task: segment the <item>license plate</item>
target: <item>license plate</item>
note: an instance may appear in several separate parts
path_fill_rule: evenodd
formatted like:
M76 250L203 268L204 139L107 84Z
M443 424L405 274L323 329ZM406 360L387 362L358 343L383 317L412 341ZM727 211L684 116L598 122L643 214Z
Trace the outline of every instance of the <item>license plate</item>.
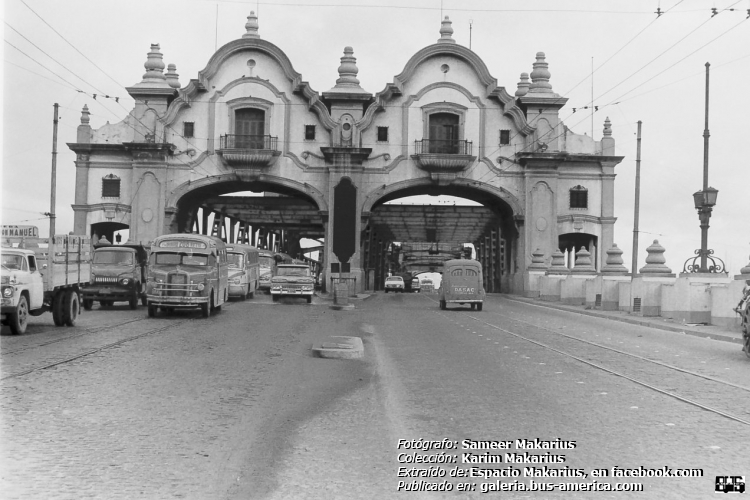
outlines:
M476 293L476 289L472 287L454 287L453 291L457 294L472 294Z

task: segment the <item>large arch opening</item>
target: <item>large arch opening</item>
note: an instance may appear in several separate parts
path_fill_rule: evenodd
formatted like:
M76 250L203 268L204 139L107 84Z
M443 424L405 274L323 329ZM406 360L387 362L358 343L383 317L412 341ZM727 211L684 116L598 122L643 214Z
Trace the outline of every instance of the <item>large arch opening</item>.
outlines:
M227 179L196 187L183 193L176 202L176 209L171 227L171 232L196 233L217 236L229 243L242 243L277 252L286 253L294 258L308 262L317 274L322 267L325 228L319 199L294 187L267 180L253 180Z
M490 190L471 185L451 184L443 187L432 183L411 184L385 192L377 198L365 202L365 212L369 213L368 223L364 228L362 237L363 255L362 265L365 277L365 287L374 290L382 289L385 278L392 273L409 273L440 272L443 262L451 258L464 257L474 258L483 264L486 292L510 291L512 275L516 272L515 263L519 233L514 221L520 206L512 206L515 199L505 192L503 198Z

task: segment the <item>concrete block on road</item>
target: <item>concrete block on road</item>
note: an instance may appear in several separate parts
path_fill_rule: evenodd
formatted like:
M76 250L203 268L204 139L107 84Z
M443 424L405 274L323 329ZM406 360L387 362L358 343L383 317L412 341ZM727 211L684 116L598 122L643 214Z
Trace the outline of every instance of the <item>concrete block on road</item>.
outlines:
M314 344L312 348L314 354L320 357L326 358L355 359L363 357L364 349L362 341L360 337L338 336L330 336L328 339L320 344Z

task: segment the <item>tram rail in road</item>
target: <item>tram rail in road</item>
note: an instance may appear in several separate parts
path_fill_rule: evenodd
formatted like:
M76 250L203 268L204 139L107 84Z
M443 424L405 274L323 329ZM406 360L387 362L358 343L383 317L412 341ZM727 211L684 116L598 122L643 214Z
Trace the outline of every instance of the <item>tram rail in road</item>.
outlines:
M750 388L686 369L606 346L525 321L503 315L502 319L519 325L517 329L526 328L528 332L512 331L487 320L486 316L498 316L490 310L480 313L465 311L456 309L452 311L439 311L442 315L459 314L489 328L532 344L629 381L680 401L746 425L750 426L750 417L740 417L736 413L750 414L750 402L744 409L735 391L740 390L750 392ZM627 370L645 373L650 370L643 368L644 364L652 368L650 375L658 381L652 383L641 376L628 375ZM690 392L698 392L715 395L711 401L703 401L687 396ZM581 347L588 350L573 353L570 345L564 344L572 340ZM678 380L672 375L679 374L690 375L689 379ZM544 334L544 342L531 337L541 332ZM668 380L673 387L667 388L658 386ZM731 402L731 409L720 408ZM425 296L426 299L438 304L435 299ZM640 365L634 368L633 361Z

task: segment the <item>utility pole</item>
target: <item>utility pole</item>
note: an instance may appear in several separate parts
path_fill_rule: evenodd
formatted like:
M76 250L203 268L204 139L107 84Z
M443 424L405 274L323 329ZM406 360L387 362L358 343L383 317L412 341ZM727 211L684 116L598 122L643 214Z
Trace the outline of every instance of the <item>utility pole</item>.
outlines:
M642 123L639 119L637 123L637 147L636 168L635 191L634 225L633 232L632 262L631 267L631 275L633 278L637 274L638 256L639 232L639 210L640 188L640 172L641 150L641 129Z
M57 151L57 135L59 118L58 117L59 104L55 102L54 107L53 130L52 161L51 180L50 213L49 211L50 224L50 243L55 234L55 222L56 216L55 212L56 208L56 173Z

